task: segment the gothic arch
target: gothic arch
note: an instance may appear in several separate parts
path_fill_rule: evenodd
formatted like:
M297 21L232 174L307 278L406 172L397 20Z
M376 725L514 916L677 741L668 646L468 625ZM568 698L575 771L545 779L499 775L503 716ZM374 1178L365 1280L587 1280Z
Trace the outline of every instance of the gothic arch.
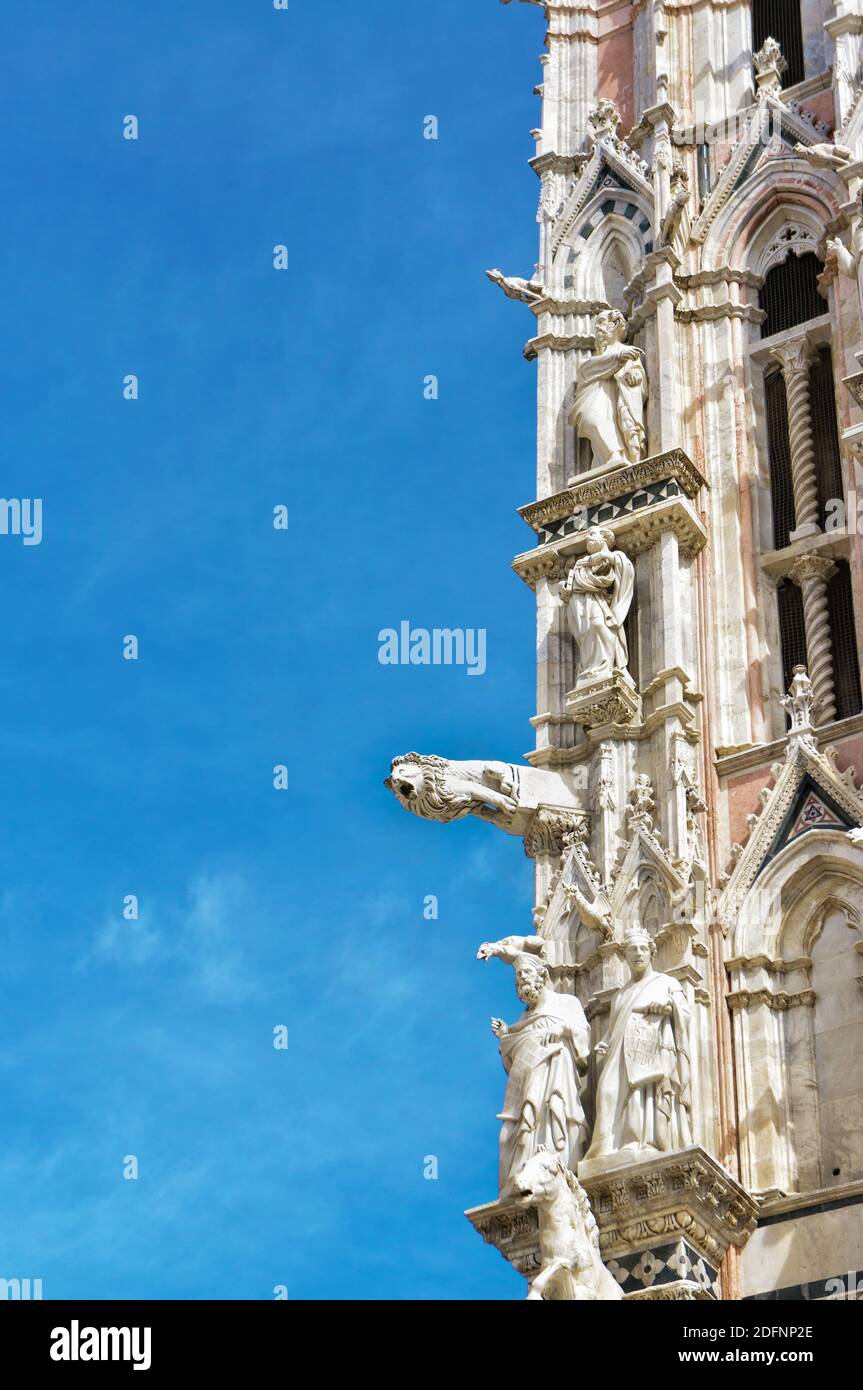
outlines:
M756 273L772 238L784 223L795 222L812 232L816 245L823 239L828 222L839 215L843 194L837 175L829 170L818 170L802 159L790 157L781 161L769 160L758 169L726 204L715 220L704 242L703 264L705 269L720 269L725 266L751 270Z
M860 921L863 910L863 848L853 844L847 834L832 830L813 830L796 839L778 854L756 879L748 899L744 901L734 930L730 954L732 958L766 957L771 960L788 961L804 957L811 942L806 935L812 918L828 900L835 899L848 906Z
M842 1176L823 1159L835 1126L836 1105L826 1116L820 1111L819 1043L833 1027L831 990L851 990L852 1004L859 998L859 1008L850 1022L863 1028L863 999L856 976L830 981L822 990L813 956L826 924L839 913L861 944L855 949L863 966L863 850L841 831L812 830L792 842L761 872L742 907L730 945L728 964L732 977L731 1005L743 1136L742 1158L749 1185L755 1190L803 1191L825 1186ZM832 1066L826 1074L841 1075L841 1069Z
M584 302L607 303L623 310L623 291L653 247L651 215L642 198L628 189L606 187L599 190L585 207L570 243L561 247L563 286L566 296Z

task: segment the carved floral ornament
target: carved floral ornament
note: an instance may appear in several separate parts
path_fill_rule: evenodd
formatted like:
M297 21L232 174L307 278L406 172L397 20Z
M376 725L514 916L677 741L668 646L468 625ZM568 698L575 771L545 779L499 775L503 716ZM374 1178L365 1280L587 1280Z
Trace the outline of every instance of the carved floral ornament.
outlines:
M773 235L763 253L758 268L758 273L764 277L773 267L786 261L792 253L799 257L810 252L817 253L818 238L811 228L800 222L789 222Z

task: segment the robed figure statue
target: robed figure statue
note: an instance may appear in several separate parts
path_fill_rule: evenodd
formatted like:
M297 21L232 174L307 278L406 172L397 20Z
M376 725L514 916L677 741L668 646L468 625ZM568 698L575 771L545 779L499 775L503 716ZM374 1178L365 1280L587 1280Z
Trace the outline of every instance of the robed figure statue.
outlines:
M601 1063L596 1099L596 1117L591 1145L585 1159L590 1163L622 1151L670 1152L686 1148L692 1143L689 1045L690 1013L684 992L677 980L652 968L655 944L649 934L638 927L626 935L625 954L633 979L619 991L612 1002L607 1038L596 1046L596 1056Z
M566 602L568 623L579 649L578 686L611 679L615 673L627 671L628 649L624 624L632 603L634 588L634 565L622 551L612 551L613 532L593 527L587 535L587 554L577 561L560 587L561 599Z
M643 456L646 440L644 407L647 396L647 383L643 355L637 347L625 344L626 320L618 310L604 310L597 315L594 328L595 353L580 364L570 421L575 427L577 436L589 440L593 452L592 467L636 464Z
M483 946L480 958L498 954L515 965L517 994L526 1007L520 1019L512 1026L493 1018L492 1029L499 1040L501 1056L508 1079L501 1120L499 1177L501 1198L518 1194L514 1179L528 1161L542 1147L559 1157L564 1166L574 1172L583 1153L585 1116L582 1102L590 1044L590 1030L580 1001L572 995L559 993L552 988L547 963L537 954L508 955L494 946Z

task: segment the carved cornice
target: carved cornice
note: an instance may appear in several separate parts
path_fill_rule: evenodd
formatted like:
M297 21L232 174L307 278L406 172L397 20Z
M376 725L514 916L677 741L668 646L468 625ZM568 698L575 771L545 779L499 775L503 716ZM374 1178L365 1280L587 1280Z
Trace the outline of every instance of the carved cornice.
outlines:
M737 956L726 961L726 967L729 971L747 969L762 969L771 974L782 975L811 968L812 960L808 957L800 957L790 961L770 958L762 953L751 957L743 956Z
M487 1243L494 1245L519 1273L529 1278L537 1272L541 1264L539 1252L539 1221L537 1207L526 1206L516 1201L498 1201L469 1210L465 1214L475 1229Z
M522 353L528 361L534 360L542 350L549 350L558 352L581 351L590 351L594 343L593 337L585 335L572 335L564 336L547 333L531 339L526 343Z
M675 478L688 498L696 497L701 488L707 486L706 480L682 449L675 449L614 470L601 476L577 482L565 491L520 508L518 513L536 531L543 529L549 522L566 518L578 510L620 498L652 484Z
M600 1228L600 1244L604 1260L642 1246L650 1247L674 1237L684 1237L712 1264L719 1265L730 1245L741 1248L755 1229L758 1209L754 1200L703 1148L692 1148L676 1154L667 1154L629 1167L610 1170L606 1175L581 1178Z
M776 1012L783 1012L796 1006L814 1007L817 998L814 990L808 989L794 994L784 991L773 992L765 987L757 990L736 990L727 995L728 1006L733 1010L748 1009L763 1005Z
M700 306L692 308L678 308L675 313L676 320L683 323L717 322L724 320L737 320L759 325L766 321L766 312L752 305L725 303Z
M748 269L737 269L730 267L723 267L718 269L698 271L691 274L678 274L677 280L681 288L687 289L698 288L706 286L710 287L722 284L736 284L758 289L763 286L763 278Z
M679 497L632 513L624 513L607 521L600 520L599 524L613 532L617 548L632 558L654 547L665 533L673 533L677 538L684 559L694 558L707 542L707 529L687 499ZM567 566L559 550L576 551L581 548L590 525L595 524L592 518L567 537L552 541L517 557L513 562L514 571L533 589L541 579L559 580L565 577Z

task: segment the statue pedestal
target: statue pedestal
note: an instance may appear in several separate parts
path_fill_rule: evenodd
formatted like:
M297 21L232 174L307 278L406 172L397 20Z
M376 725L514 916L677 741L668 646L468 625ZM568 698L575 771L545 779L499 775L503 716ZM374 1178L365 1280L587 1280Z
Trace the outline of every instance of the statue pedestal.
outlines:
M578 686L566 696L566 709L574 722L588 728L609 724L628 725L638 721L641 713L641 701L631 677L626 672L615 672L611 677Z
M531 1280L539 1271L541 1266L539 1251L539 1221L537 1208L516 1199L491 1202L469 1210L465 1214L470 1222L487 1243L494 1245L519 1273Z
M679 1152L643 1158L638 1155L610 1155L602 1172L602 1160L579 1166L579 1180L587 1191L600 1231L600 1246L604 1262L629 1296L639 1300L718 1298L717 1280L719 1268L729 1246L742 1247L756 1227L757 1203L703 1148L693 1147ZM634 1161L620 1165L621 1156Z
M581 1163L578 1177L587 1192L600 1229L600 1247L604 1263L623 1289L625 1300L637 1301L717 1300L719 1267L729 1246L742 1247L755 1229L757 1206L753 1199L705 1150L695 1147L677 1153L663 1154L621 1166L607 1165L603 1173L594 1162L589 1176ZM465 1213L484 1241L493 1245L524 1276L530 1280L540 1270L538 1213L535 1207L513 1199L484 1204Z

